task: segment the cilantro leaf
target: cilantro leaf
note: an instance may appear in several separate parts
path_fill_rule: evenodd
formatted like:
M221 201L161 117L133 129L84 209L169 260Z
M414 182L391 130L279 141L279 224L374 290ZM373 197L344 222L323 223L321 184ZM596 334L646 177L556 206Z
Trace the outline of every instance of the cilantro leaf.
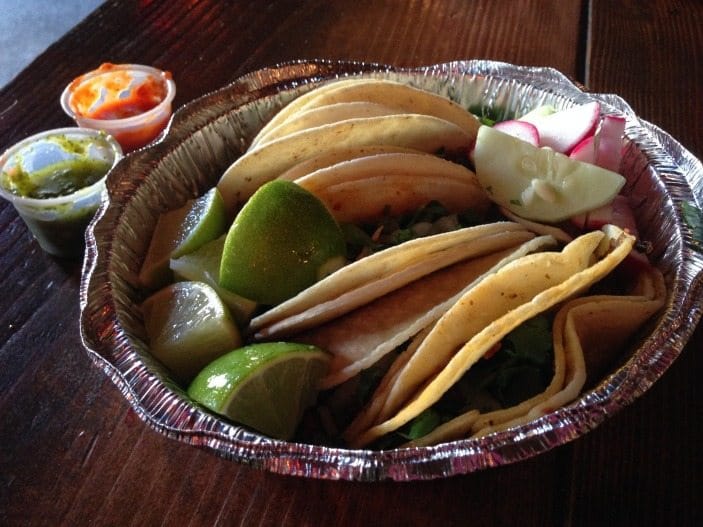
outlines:
M424 436L433 430L440 424L441 420L440 414L432 408L428 408L408 423L403 429L398 431L401 436L408 440L413 440Z
M527 321L516 328L505 337L504 345L509 355L525 362L540 366L549 363L553 354L552 349L553 345L552 341L551 322L547 316L538 316Z

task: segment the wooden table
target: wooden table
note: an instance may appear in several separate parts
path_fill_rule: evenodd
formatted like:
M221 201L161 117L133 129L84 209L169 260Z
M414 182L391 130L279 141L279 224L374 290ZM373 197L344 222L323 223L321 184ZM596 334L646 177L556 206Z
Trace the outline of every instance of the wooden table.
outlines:
M473 474L428 482L370 484L299 479L262 472L158 435L138 419L110 380L89 361L77 333L80 263L58 261L42 253L9 203L0 203L0 525L516 525L701 525L703 518L699 488L703 488L701 387L703 332L699 328L679 359L643 397L588 435L530 460ZM181 105L256 68L298 58L339 58L413 66L459 59L482 58L555 67L595 91L618 93L644 118L658 124L700 157L703 149L703 4L690 0L649 1L479 0L276 0L253 2L110 0L53 45L0 92L0 150L34 132L72 124L59 108L58 95L69 80L105 61L144 63L170 70L178 84L175 105Z

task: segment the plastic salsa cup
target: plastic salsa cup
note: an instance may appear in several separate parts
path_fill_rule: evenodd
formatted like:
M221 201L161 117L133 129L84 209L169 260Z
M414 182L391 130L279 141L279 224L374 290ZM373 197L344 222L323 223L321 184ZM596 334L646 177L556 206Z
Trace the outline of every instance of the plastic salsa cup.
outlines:
M148 66L132 64L118 64L104 63L97 69L77 77L64 89L60 100L63 110L81 127L102 130L111 135L120 143L124 152L129 152L146 145L155 139L167 125L172 113L172 102L176 91L175 84L170 73Z
M56 256L71 258L79 257L83 253L85 229L100 205L105 184L106 175L122 156L122 149L115 139L101 131L78 128L61 128L43 132L26 138L7 150L0 158L0 196L11 202L36 239L43 250Z

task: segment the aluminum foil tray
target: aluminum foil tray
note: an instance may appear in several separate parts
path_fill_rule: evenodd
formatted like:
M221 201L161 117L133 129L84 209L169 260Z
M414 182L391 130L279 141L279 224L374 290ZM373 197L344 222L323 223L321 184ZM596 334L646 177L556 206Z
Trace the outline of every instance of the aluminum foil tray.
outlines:
M109 376L140 417L157 431L181 442L207 448L224 457L277 473L314 478L373 481L430 479L462 474L523 460L580 437L644 393L677 358L701 317L703 292L703 259L701 243L685 219L684 209L703 208L703 165L664 130L637 117L627 103L616 95L587 93L557 70L478 60L454 62L410 69L374 64L314 60L293 62L255 71L178 109L163 136L155 144L125 157L109 175L107 197L87 233L87 246L81 285L81 336L91 359ZM635 211L642 237L653 244L653 260L665 275L669 296L664 312L647 330L647 335L617 368L573 403L522 426L479 438L460 440L435 446L382 451L341 449L272 440L224 420L194 404L160 364L151 357L145 344L143 323L137 305L144 299L136 278L159 213L176 207L214 185L223 171L244 151L259 128L289 101L325 79L363 75L401 80L447 96L467 107L493 106L520 113L543 103L563 108L597 99L605 112L625 116L628 145L623 161L628 193L641 197Z

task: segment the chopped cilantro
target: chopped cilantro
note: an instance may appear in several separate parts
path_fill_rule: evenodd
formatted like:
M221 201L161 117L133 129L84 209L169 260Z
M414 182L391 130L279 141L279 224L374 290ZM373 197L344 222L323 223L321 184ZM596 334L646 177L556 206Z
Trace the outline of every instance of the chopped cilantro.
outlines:
M417 439L426 435L436 428L441 422L441 416L436 410L429 408L417 416L401 429L397 433L407 440L412 440Z
M514 406L527 399L542 392L545 388L542 375L540 369L536 367L527 365L506 367L498 371L492 386L493 394L502 404L505 407L509 407Z
M416 237L416 236L412 230L408 228L403 229L399 229L393 233L392 238L392 244L397 245L408 241Z
M365 247L375 251L375 245L369 234L360 227L350 223L342 223L340 226L344 235L347 249L347 258L351 260L355 258Z
M481 123L488 126L492 126L498 122L508 120L514 118L514 113L503 107L489 105L477 104L469 107L469 111L473 114L476 115Z
M527 321L513 330L512 332L505 337L503 344L504 349L510 356L518 359L541 367L550 362L552 354L552 342L551 321L545 316L539 316Z
M553 353L551 329L552 319L547 315L539 315L524 323L505 336L499 351L490 358L480 360L472 366L466 374L445 393L439 401L392 434L383 437L375 444L375 448L390 448L398 446L404 442L422 437L429 433L442 423L450 420L474 408L484 413L504 408L509 408L544 391L553 376Z
M546 315L540 315L525 322L504 337L499 351L490 358L480 360L456 383L444 395L433 407L446 420L472 409L477 409L484 412L513 406L545 390L553 376L553 351L551 329L551 318Z
M522 206L523 205L521 200L517 199L511 199L510 202L510 204L518 206Z
M353 261L357 256L369 254L423 236L476 225L486 220L473 210L466 210L456 214L451 214L444 205L436 201L431 201L424 206L411 213L396 217L390 215L388 209L378 223L363 225L342 224L347 246L347 257Z

